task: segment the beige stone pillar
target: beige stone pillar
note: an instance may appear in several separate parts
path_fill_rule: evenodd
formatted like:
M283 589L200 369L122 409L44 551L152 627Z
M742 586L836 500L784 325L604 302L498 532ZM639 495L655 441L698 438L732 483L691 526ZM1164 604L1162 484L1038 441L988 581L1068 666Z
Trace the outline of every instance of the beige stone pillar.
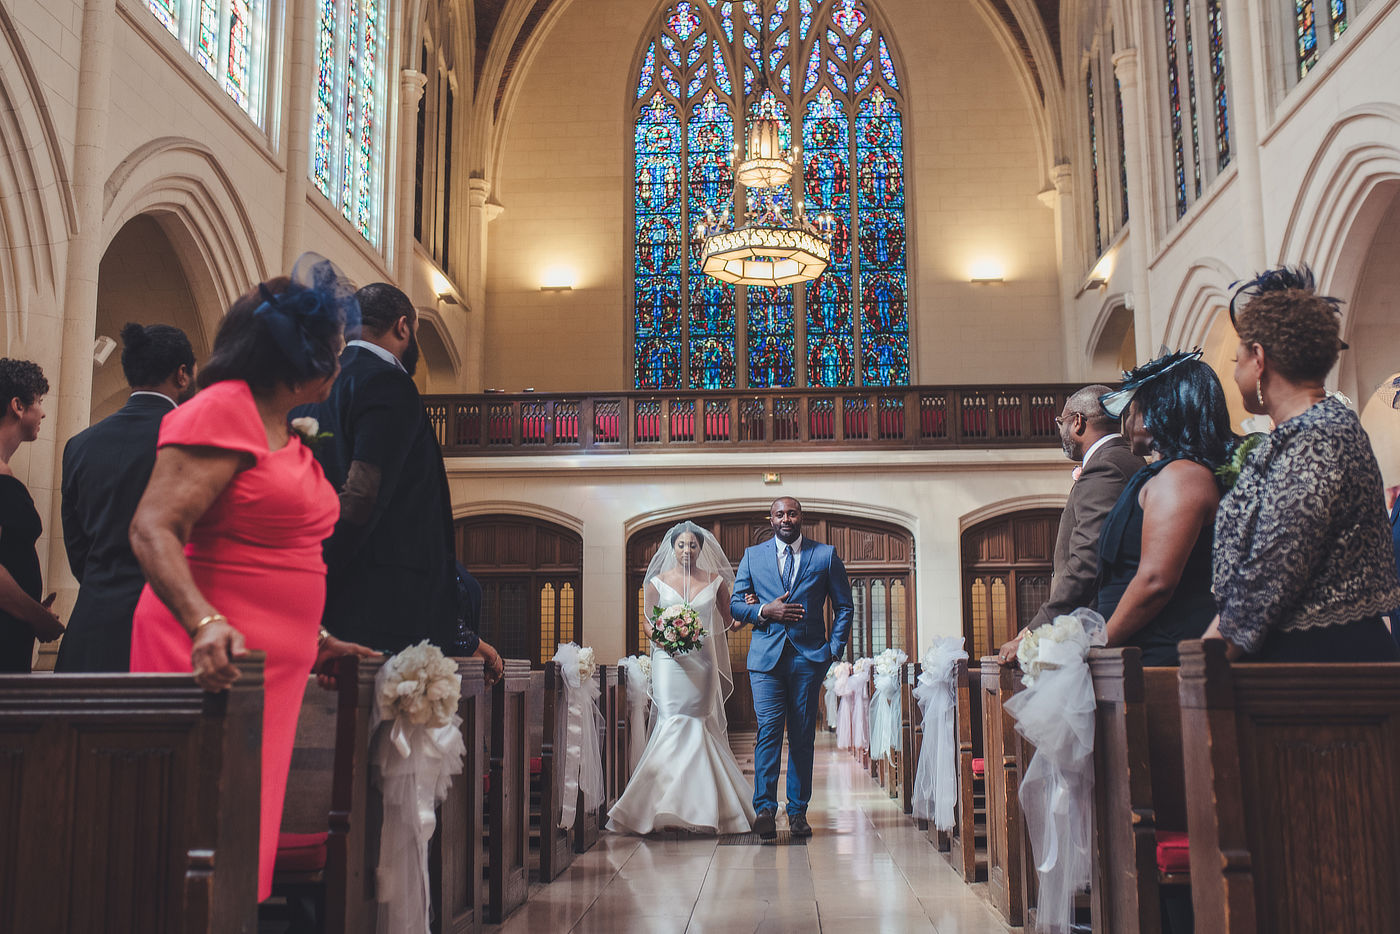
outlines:
M461 384L464 391L472 392L484 389L484 317L486 313L485 285L488 241L487 232L488 224L502 213L502 206L489 201L491 186L488 180L473 176L469 181L469 204L466 249L467 253L466 274L463 286L466 292L465 325L462 334L461 352L462 366Z
M1060 304L1062 311L1061 333L1065 376L1072 381L1077 381L1084 376L1084 356L1080 341L1079 314L1074 300L1084 268L1084 252L1080 247L1076 207L1073 200L1073 172L1071 163L1064 162L1053 165L1051 172L1052 187L1041 193L1041 201L1055 213L1057 261L1062 273L1060 277Z
M305 222L308 195L311 189L311 144L312 100L317 66L313 36L315 13L311 0L288 0L286 22L290 31L289 52L286 67L287 80L286 165L284 200L282 267L273 274L289 272L300 254L306 249Z
M399 187L394 268L401 287L408 288L413 279L413 271L415 234L413 229L417 149L417 119L424 95L427 79L423 73L413 69L404 69L400 71L399 168Z
M1112 57L1115 73L1120 85L1122 98L1129 213L1128 250L1132 265L1132 288L1130 308L1133 314L1137 362L1142 363L1153 356L1153 333L1148 271L1151 249L1155 242L1155 225L1151 216L1150 177L1147 130L1143 121L1143 99L1138 77L1138 55L1135 47L1117 51Z
M1270 264L1265 236L1259 147L1260 131L1258 101L1266 99L1266 78L1256 63L1257 37L1263 35L1260 5L1243 0L1225 0L1225 39L1228 61L1230 119L1234 130L1231 152L1237 174L1235 187L1240 199L1241 260L1245 268L1235 270L1242 278Z
M77 589L68 573L62 534L60 501L62 444L89 425L93 375L93 349L97 311L99 266L107 244L104 234L104 189L108 168L106 154L114 34L116 30L116 0L84 0L82 22L72 189L76 208L77 232L69 244L64 291L61 355L45 372L50 383L49 412L55 416L45 428L54 438L49 504L39 508L49 516L46 528L50 536L46 580L67 582L58 610L65 618Z

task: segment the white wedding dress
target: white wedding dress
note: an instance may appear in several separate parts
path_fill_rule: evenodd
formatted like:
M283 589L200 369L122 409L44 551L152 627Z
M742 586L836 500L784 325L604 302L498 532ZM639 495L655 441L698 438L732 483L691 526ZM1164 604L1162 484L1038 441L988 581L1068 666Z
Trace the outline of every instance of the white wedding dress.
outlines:
M646 747L623 795L609 812L608 830L645 835L662 829L680 829L713 834L748 833L754 818L751 783L745 778L729 748L716 646L724 644L722 619L714 605L721 578L714 579L689 602L710 634L700 648L675 657L653 645L651 657L652 731ZM684 602L683 596L656 576L650 581L666 607Z

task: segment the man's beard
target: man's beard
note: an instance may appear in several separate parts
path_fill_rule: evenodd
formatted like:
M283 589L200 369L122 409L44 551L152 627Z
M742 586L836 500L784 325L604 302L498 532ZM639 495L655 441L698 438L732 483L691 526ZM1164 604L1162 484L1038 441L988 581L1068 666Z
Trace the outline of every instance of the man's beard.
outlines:
M410 337L409 341L402 354L400 361L408 375L412 376L416 374L416 369L420 355L420 349L415 332Z
M797 539L801 533L801 526L796 526L789 530L785 530L781 528L775 528L775 535L779 540L789 544ZM790 537L785 537L785 535L790 535Z
M198 393L199 388L195 380L192 379L186 388L180 393L176 399L176 403L182 405L192 399Z

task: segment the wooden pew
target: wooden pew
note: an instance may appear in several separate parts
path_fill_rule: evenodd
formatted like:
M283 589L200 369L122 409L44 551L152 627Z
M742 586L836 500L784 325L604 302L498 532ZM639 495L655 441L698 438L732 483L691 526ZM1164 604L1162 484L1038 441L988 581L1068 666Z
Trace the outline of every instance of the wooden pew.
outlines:
M322 690L310 676L299 715L281 827L282 832L273 886L274 895L313 899L324 931L353 933L373 930L375 911L374 891L381 813L378 793L370 777L370 727L374 706L374 682L384 660L348 657L335 661L336 690Z
M489 788L487 799L489 842L487 858L487 899L485 917L486 923L499 923L526 899L528 888L529 771L528 750L530 664L528 660L505 659L503 676L491 690L491 739L488 770Z
M987 811L988 871L989 899L1009 925L1020 926L1025 920L1024 862L1025 838L1018 797L1020 766L1018 755L1018 739L1013 722L1003 709L1004 702L1015 693L1018 672L1000 665L997 655L981 658L981 695L983 715Z
M1158 832L1184 833L1187 827L1177 668L1142 668L1140 648L1092 649L1089 659L1096 701L1095 770L1095 840L1091 898L1095 934L1160 934L1162 927L1162 898L1165 888L1189 885L1189 874L1159 871Z
M988 873L987 850L987 808L986 765L980 668L970 670L966 660L958 660L955 675L955 687L957 702L957 753L958 799L955 822L946 851L950 862L968 883L973 883L986 880ZM930 839L938 843L936 830L929 828Z
M904 665L901 672L901 696L902 712L901 731L903 747L899 780L901 789L901 803L905 814L912 814L912 791L922 744L923 715L914 693L921 671L921 663L911 662ZM927 828L927 822L921 819L915 821L921 831Z
M543 673L543 697L541 767L538 782L540 798L539 837L539 879L543 882L552 881L572 863L574 853L571 833L560 828L559 823L562 814L563 768L566 741L567 713L565 686L556 661L546 662Z
M1197 931L1219 934L1296 934L1329 931L1363 934L1394 931L1400 918L1400 675L1400 664L1229 664L1223 641L1181 642L1180 698L1192 893Z
M258 825L263 699L263 653L255 652L236 662L242 675L226 693L206 694L186 675L0 675L0 930L11 932L87 932L109 934L255 934L257 927Z
M461 773L456 777L439 809L437 830L430 845L430 873L432 880L434 931L440 934L473 934L482 928L487 897L483 876L485 864L483 837L485 811L483 784L476 779L487 769L487 744L490 737L491 713L483 659L459 657L456 661L463 684L458 709L466 752Z
M609 774L608 799L605 811L613 806L623 793L630 778L629 694L634 688L628 681L627 669L617 665L613 670L614 676L610 683L609 751Z

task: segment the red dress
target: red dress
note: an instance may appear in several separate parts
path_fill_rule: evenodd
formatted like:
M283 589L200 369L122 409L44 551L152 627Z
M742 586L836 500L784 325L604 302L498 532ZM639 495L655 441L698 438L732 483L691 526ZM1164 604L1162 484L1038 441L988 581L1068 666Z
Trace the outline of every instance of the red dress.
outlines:
M312 455L295 434L281 450L269 451L265 430L247 383L229 380L215 384L164 417L157 444L201 446L252 454L257 464L239 473L193 528L185 553L196 583L209 602L243 634L249 649L266 651L260 833L259 900L269 897L286 785L301 701L317 651L317 636L324 606L326 569L322 557L322 543L331 533L339 513L338 496ZM190 672L191 637L148 586L143 590L133 621L131 668L132 672Z

